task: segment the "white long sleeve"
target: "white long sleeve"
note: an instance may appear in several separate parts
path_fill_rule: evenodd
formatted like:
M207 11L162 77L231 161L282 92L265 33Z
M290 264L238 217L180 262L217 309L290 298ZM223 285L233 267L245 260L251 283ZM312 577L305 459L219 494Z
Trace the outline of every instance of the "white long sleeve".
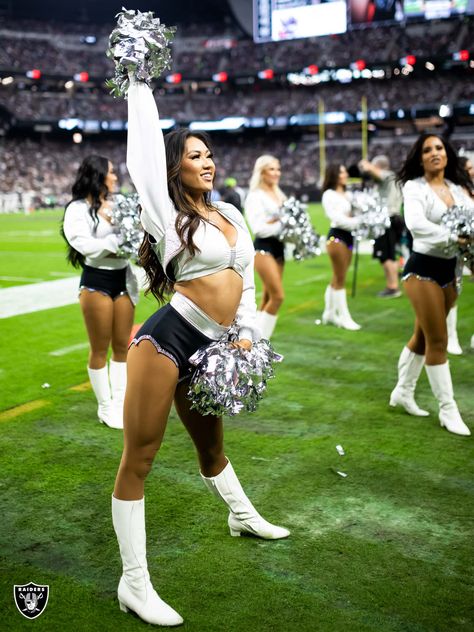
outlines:
M338 193L335 190L329 189L323 193L322 200L322 205L326 215L330 221L331 228L337 228L349 231L354 230L359 224L359 220L355 217L351 217L351 203L349 198Z
M271 221L279 216L280 206L261 190L250 191L245 201L245 216L252 231L255 237L265 238L270 237L278 237L282 229L281 221Z
M239 339L247 339L256 342L261 338L261 332L258 330L256 317L257 313L255 294L254 267L254 257L246 267L243 278L243 287L241 300L236 313L236 321L239 328Z
M141 220L145 230L153 236L157 242L161 240L170 222L175 216L176 212L168 193L167 170L164 140L159 120L158 110L151 89L145 84L132 81L128 93L128 129L127 152L127 167L140 198L142 206Z
M75 200L68 205L65 214L63 228L65 236L71 246L85 257L85 264L93 267L113 269L126 267L127 263L126 259L108 257L117 252L119 245L119 237L114 231L112 226L102 219L96 227L89 212L89 206L85 200Z
M408 181L403 187L404 213L405 222L413 237L413 251L441 258L450 258L452 254L447 253L446 249L451 243L449 230L441 224L441 219L447 208L443 201L439 198L423 177ZM448 182L450 191L456 204L461 206L474 207L473 203L460 186Z

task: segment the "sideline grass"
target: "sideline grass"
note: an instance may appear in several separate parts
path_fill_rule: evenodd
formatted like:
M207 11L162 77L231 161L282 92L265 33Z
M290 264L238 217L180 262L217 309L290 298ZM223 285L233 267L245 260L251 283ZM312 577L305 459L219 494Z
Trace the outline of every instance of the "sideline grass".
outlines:
M349 302L355 319L364 326L358 333L313 324L320 315L330 266L325 256L306 262L289 264L285 273L286 298L273 343L286 356L258 412L226 420L226 450L251 499L266 517L293 530L287 541L267 542L228 536L225 511L202 485L190 440L173 412L161 450L147 484L148 549L151 574L161 595L183 615L188 632L232 632L245 629L261 632L470 631L474 628L472 552L474 441L441 431L435 417L436 406L424 375L420 379L417 400L433 414L424 420L388 409L387 398L395 380L397 357L411 330L413 313L406 298L384 301L374 297L384 282L379 264L362 255L357 296ZM85 381L86 350L80 349L63 356L49 356L50 351L87 340L77 305L2 320L0 391L0 411L38 400L47 400L49 405L0 423L2 518L0 532L0 630L86 631L145 630L144 623L119 611L115 591L120 571L118 552L110 520L110 495L121 450L121 434L96 423L92 392L70 390ZM473 331L474 284L466 280L459 304L459 333L465 355L450 358L456 395L466 423L473 428L472 391L474 354L467 346ZM47 610L32 623L21 617L12 600L13 585L31 581L51 586ZM46 275L41 242L25 237L23 261L36 260ZM141 323L154 309L154 301L140 301L136 321ZM59 238L47 250L64 252ZM347 456L339 457L335 444L342 444Z

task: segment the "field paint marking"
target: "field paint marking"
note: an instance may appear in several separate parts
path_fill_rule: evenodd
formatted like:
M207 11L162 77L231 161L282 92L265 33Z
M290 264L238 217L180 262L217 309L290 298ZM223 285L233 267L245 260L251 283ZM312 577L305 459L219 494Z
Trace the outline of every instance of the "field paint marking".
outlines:
M4 288L0 290L0 318L7 318L13 316L35 312L41 310L60 307L78 302L78 295L79 277L72 277L74 278L62 279L32 284L25 286L16 286L8 288Z
M315 300L311 300L300 304L294 307L295 308L290 308L286 310L286 314L295 313L300 311L304 311L306 308L310 307L314 307L316 306L316 302Z
M62 356L77 350L84 349L89 347L89 343L87 342L83 342L85 343L80 343L59 349L49 352L50 357L51 356Z
M372 321L376 319L384 318L386 316L395 312L395 309L391 308L386 310L382 311L370 316L364 316L363 318L364 322L367 321Z
M50 404L50 402L46 400L34 400L4 411L0 412L0 422L8 421L24 414L38 409Z
M0 289L0 319L34 312L42 310L60 307L78 303L79 276L66 278L20 286ZM132 266L137 275L139 288L144 288L146 281L145 272L140 268Z
M91 389L91 385L90 382L86 382L72 387L71 386L69 390L76 392L83 392L87 391Z
M304 280L295 281L292 285L296 286L300 286L311 283L314 281L317 281L322 280L326 278L329 278L329 273L325 273L302 279Z
M42 278L20 277L14 276L0 276L0 281L14 281L18 282L35 283L42 282L45 280Z
M49 274L49 276L64 278L68 278L75 277L78 275L76 273L72 273L55 271L50 271Z

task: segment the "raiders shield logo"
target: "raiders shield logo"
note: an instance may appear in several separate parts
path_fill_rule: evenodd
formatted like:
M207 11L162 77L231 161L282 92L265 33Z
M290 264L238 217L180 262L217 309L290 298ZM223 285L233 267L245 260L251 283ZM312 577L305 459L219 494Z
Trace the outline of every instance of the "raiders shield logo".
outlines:
M49 592L49 585L38 585L32 582L24 585L14 585L14 591L13 589L15 604L22 615L29 619L34 619L41 615L45 609L48 602Z

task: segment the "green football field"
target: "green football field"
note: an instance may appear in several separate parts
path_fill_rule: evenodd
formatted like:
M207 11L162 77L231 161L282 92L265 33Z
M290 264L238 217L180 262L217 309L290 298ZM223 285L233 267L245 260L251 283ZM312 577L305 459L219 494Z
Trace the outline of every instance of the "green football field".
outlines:
M289 262L285 274L286 298L272 343L285 356L257 412L226 419L226 452L251 500L267 519L292 529L291 538L274 542L229 536L225 508L203 487L191 441L173 411L164 442L146 485L149 570L158 593L186 619L183 629L192 632L360 632L411 632L472 631L474 627L473 527L474 509L474 440L450 434L439 427L434 400L424 373L417 389L417 402L432 413L428 418L415 418L388 406L389 394L395 383L398 355L411 334L413 314L406 296L386 301L375 296L384 285L381 266L367 255L361 255L356 296L348 301L353 316L363 327L358 333L314 324L322 313L324 289L331 274L325 254L303 263ZM0 412L0 630L61 632L140 631L148 627L138 619L119 610L116 594L121 561L110 517L110 498L121 453L121 433L97 423L95 400L86 379L87 340L78 304L1 319ZM60 212L48 211L28 215L0 215L0 287L5 288L55 280L78 274L65 263L64 247L58 232ZM465 353L450 359L456 398L465 422L474 431L473 393L474 351L469 347L474 328L474 284L466 276L459 304L458 334ZM49 586L49 602L43 614L32 622L21 616L13 601L13 586L31 582ZM141 323L156 309L154 299L141 299L135 321ZM315 225L322 234L328 228L319 207L311 208ZM340 443L344 457L335 449Z

